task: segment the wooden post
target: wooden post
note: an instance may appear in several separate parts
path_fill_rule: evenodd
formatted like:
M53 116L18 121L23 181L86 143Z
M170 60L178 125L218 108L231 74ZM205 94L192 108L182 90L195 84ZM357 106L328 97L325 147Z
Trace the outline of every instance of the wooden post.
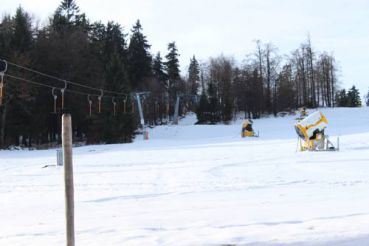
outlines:
M67 246L75 246L74 231L74 194L73 175L73 171L72 148L72 123L70 114L63 114L62 119L62 138L63 154L64 170L65 192L65 197L66 219L66 232Z

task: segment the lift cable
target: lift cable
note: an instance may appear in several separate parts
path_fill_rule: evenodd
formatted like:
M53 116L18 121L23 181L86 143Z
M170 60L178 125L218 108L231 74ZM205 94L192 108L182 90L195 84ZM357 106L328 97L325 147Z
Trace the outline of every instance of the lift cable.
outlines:
M10 78L21 81L27 83L37 86L44 87L52 89L60 89L58 90L64 89L65 91L66 92L81 95L88 96L101 97L101 94L86 93L84 92L74 90L63 88L57 88L54 86L53 86L39 82L23 78L17 76L11 75L7 73L8 74L4 74L4 76ZM105 96L103 97L112 98L127 98L122 96L121 97L111 96ZM99 90L100 92L105 90L99 89ZM9 81L8 79L8 82L12 82L11 80ZM67 83L69 83L68 81Z
M88 89L101 92L100 91L102 90L99 88L93 87L67 80L51 75L38 71L34 69L29 68L12 62L6 61L8 64L16 67L22 69L26 70L33 73L53 79L57 80L61 82L66 83ZM117 95L127 95L127 93L118 92L109 90L103 90L105 95L105 93Z

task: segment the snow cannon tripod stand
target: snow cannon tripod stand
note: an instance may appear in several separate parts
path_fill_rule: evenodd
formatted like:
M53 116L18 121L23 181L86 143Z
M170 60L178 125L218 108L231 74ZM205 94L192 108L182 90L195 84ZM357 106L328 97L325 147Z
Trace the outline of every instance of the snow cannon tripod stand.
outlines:
M337 138L337 147L334 146L327 135L324 134L324 130L327 126L328 122L325 116L321 112L317 111L295 124L295 129L298 135L297 149L300 151L339 151L339 138Z
M317 133L316 136L308 139L304 139L300 138L298 140L298 145L297 149L300 151L307 151L305 150L312 151L339 151L339 138L337 138L337 147L332 143L327 135L324 135L324 131L323 133Z

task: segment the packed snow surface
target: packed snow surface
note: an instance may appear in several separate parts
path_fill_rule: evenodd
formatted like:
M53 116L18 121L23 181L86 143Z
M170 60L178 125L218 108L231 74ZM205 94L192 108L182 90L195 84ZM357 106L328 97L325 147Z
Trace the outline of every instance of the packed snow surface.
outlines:
M369 108L321 109L330 122L326 131L334 144L340 136L340 152L296 152L297 137L294 130L295 116L265 118L254 121L254 129L260 133L260 138L240 138L242 118L227 125L194 125L196 116L190 115L183 119L178 126L161 126L150 129L148 142L139 137L131 144L89 146L74 148L75 215L76 245L282 245L369 245ZM0 245L65 245L65 227L63 167L56 167L56 150L26 150L0 151Z

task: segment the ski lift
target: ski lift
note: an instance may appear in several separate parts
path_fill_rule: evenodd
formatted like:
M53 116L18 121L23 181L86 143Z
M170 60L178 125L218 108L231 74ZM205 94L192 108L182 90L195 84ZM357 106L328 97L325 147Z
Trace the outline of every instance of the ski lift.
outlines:
M148 131L147 131L145 122L144 117L144 103L146 96L151 92L136 92L134 96L137 102L139 115L140 117L140 123L142 127L144 138L144 140L147 140L148 138Z
M90 97L90 94L88 94L87 98L89 105L89 115L91 118L92 114L92 101Z
M104 90L100 89L100 95L98 97L98 113L101 113L101 102L103 95L103 91Z
M57 97L58 97L56 93L55 92L56 88L54 86L52 89L52 93L54 104L53 106L54 112L52 113L56 114L57 108Z
M174 113L173 120L173 124L178 124L179 120L179 111L180 103L181 99L183 101L184 99L185 104L188 104L188 101L196 102L197 98L197 96L192 94L178 94L176 98L176 102L174 106ZM169 116L169 103L167 106L167 113Z
M67 87L67 82L68 81L64 80L65 86L64 84L64 88L59 89L61 90L62 98L62 105L61 106L63 111L64 109L64 94Z

